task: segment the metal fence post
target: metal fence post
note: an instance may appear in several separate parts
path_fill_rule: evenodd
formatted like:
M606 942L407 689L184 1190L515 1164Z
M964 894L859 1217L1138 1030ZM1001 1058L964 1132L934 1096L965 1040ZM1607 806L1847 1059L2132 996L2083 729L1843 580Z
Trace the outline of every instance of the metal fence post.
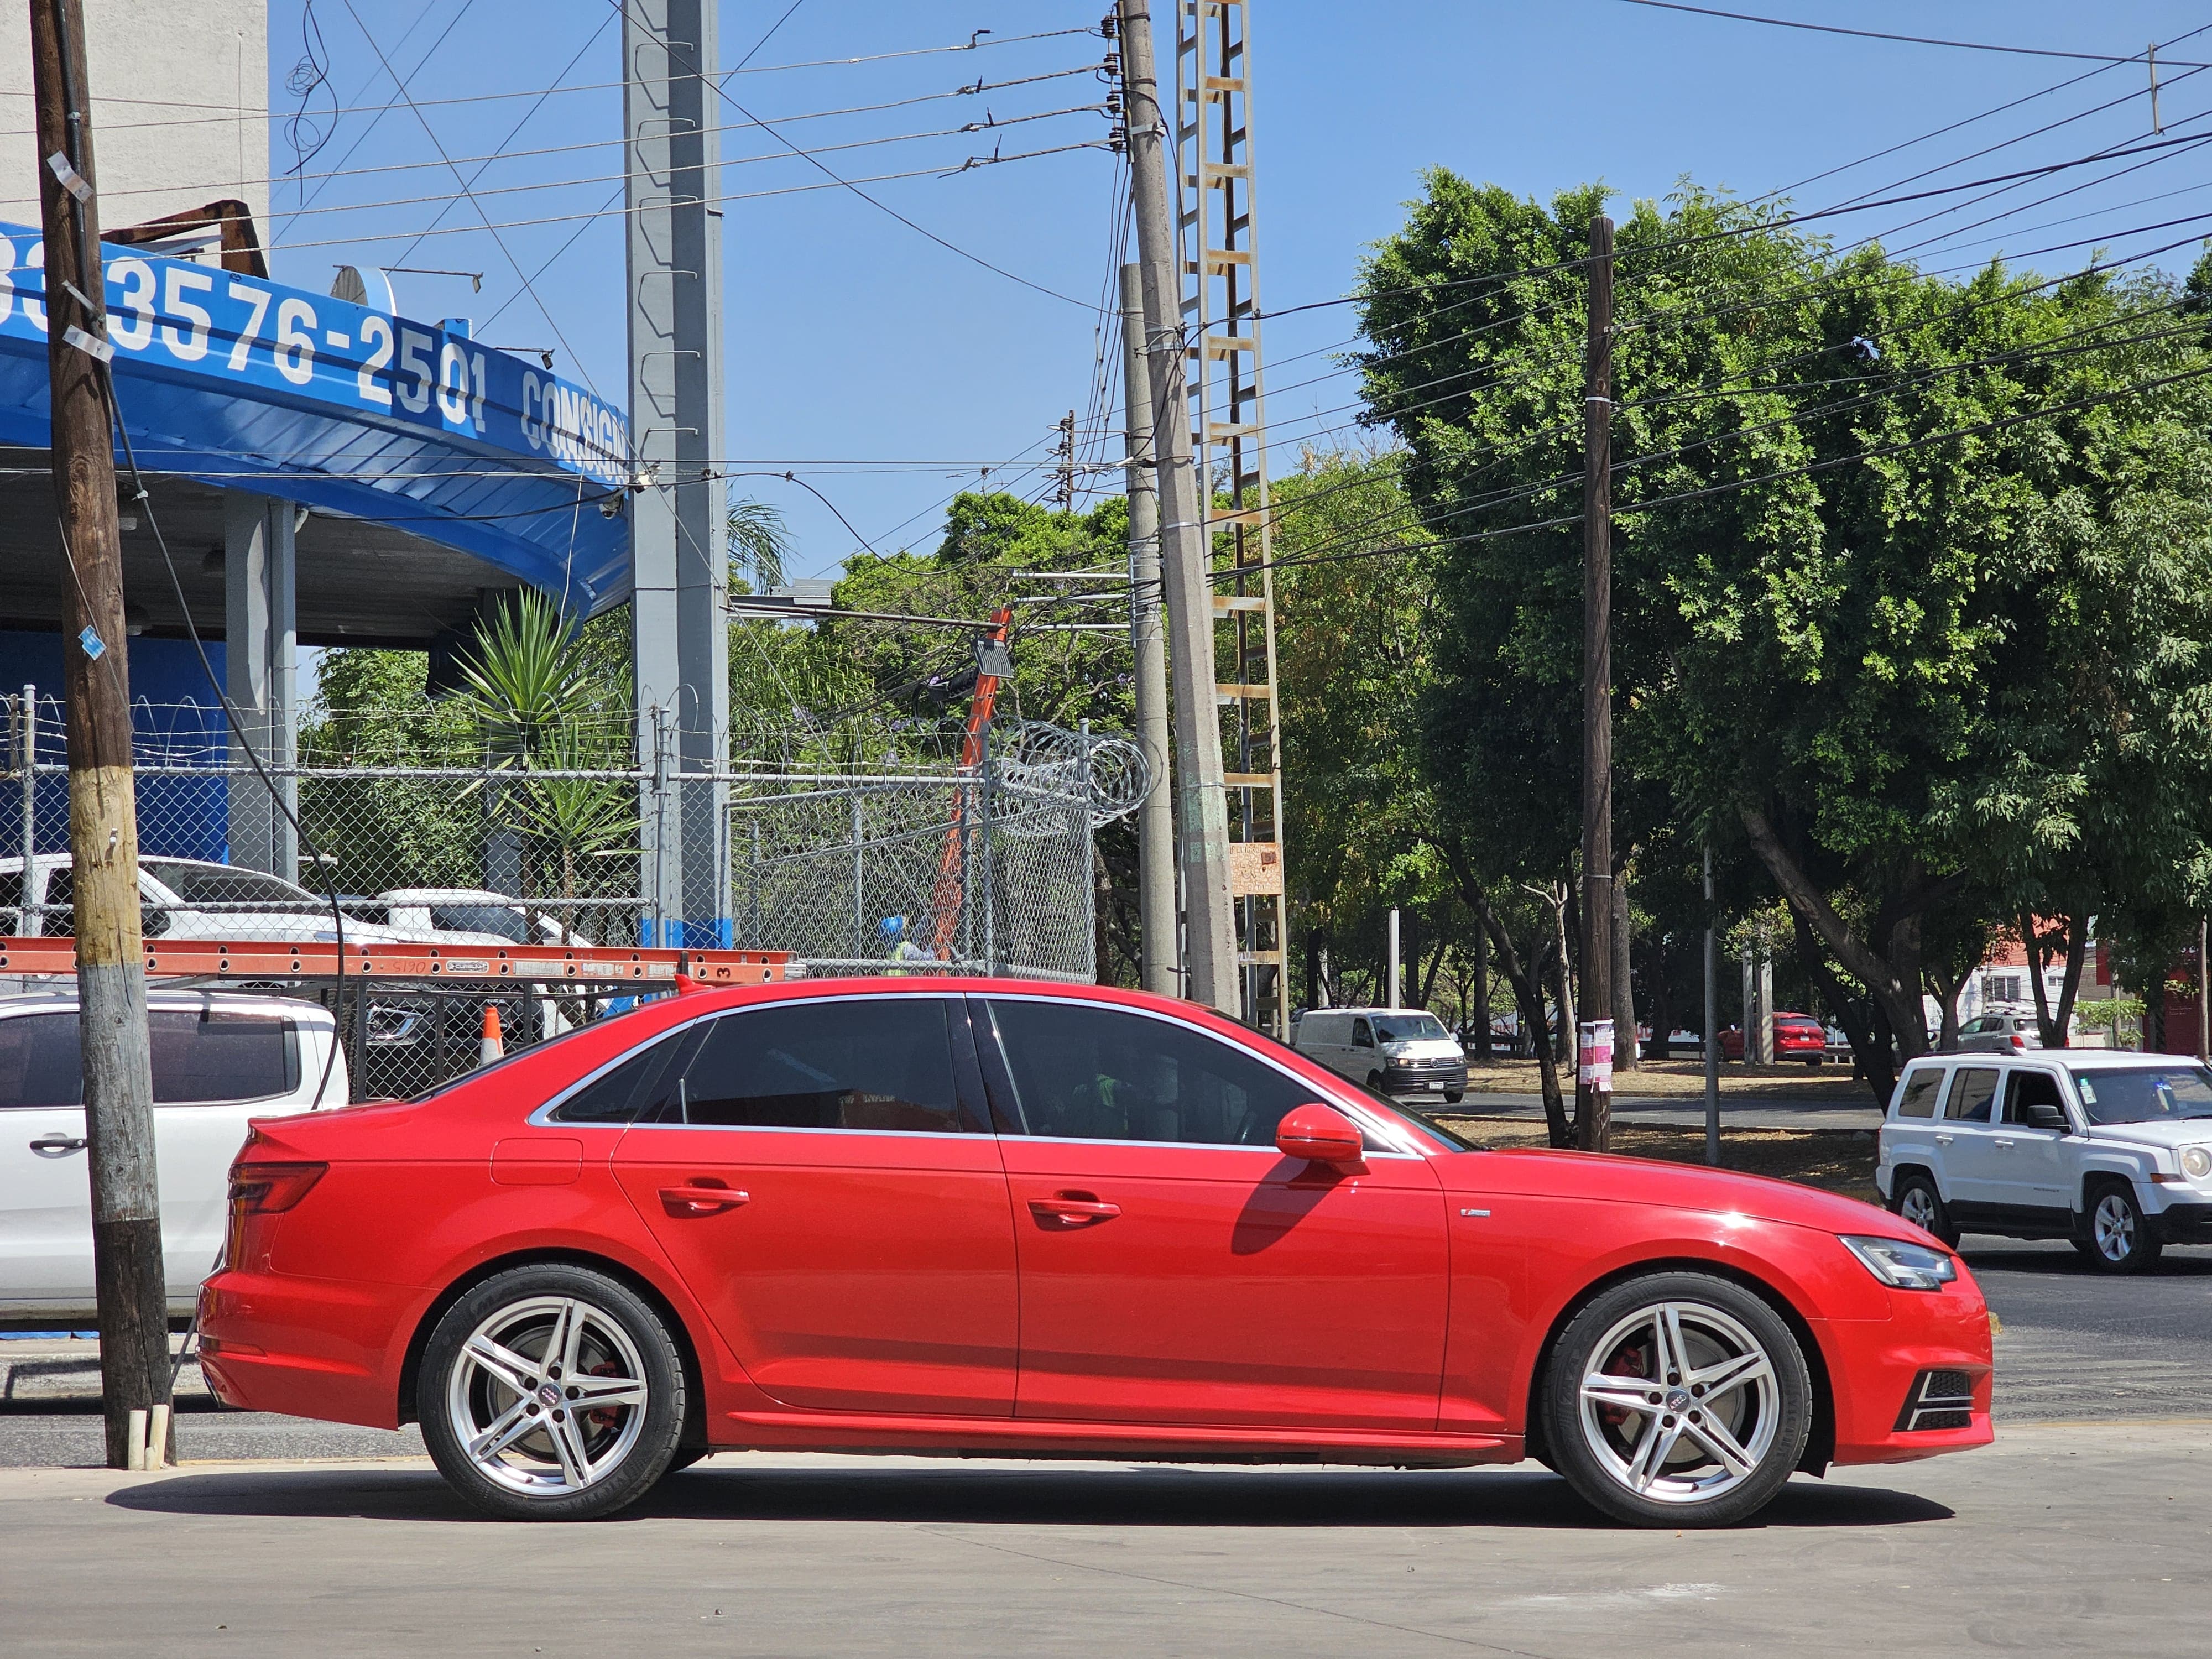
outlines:
M751 853L749 946L761 948L763 931L762 884L763 837L760 819L756 815L751 821Z
M852 799L853 939L853 956L856 960L866 954L865 925L863 916L864 896L863 812L861 795L856 790Z
M1087 717L1079 722L1077 789L1073 805L1073 858L1078 885L1084 896L1082 939L1089 977L1096 982L1099 969L1097 893L1090 819L1091 750L1091 723Z
M27 683L22 688L20 709L21 726L21 919L18 932L31 933L31 919L40 911L33 902L33 893L38 890L33 877L36 834L36 687Z
M980 786L980 867L981 894L982 955L987 975L996 976L1000 971L995 923L992 836L994 755L992 741L993 727L988 721L981 730L981 746Z

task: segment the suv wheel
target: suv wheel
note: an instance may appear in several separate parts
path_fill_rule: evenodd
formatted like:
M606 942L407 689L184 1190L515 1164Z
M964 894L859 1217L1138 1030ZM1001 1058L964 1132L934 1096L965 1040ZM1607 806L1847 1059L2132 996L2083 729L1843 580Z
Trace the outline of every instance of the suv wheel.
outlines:
M427 1447L444 1478L467 1502L496 1517L580 1521L613 1514L638 1499L663 1475L676 1455L685 1419L684 1375L673 1339L659 1316L625 1285L581 1267L544 1265L502 1272L463 1296L442 1317L425 1348L418 1415Z
M1934 1182L1928 1176L1916 1170L1897 1176L1891 1207L1895 1214L1934 1236L1948 1247L1956 1249L1960 1235Z
M1802 1457L1812 1422L1812 1387L1802 1352L1787 1325L1763 1299L1730 1281L1700 1273L1664 1273L1630 1279L1597 1296L1565 1329L1548 1359L1542 1399L1546 1443L1559 1471L1584 1500L1617 1520L1644 1526L1721 1526L1746 1520L1772 1498Z
M2142 1213L2130 1184L2112 1180L2093 1189L2081 1236L2074 1240L2077 1249L2095 1270L2112 1273L2144 1273L2154 1266L2162 1251L2162 1242Z

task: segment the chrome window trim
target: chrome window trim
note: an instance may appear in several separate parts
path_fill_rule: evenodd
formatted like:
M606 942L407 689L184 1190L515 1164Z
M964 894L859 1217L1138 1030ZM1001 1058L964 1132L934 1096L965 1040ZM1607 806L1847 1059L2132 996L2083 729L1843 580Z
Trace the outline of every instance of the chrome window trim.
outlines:
M532 1111L524 1121L526 1127L628 1129L631 1123L596 1124L556 1122L549 1116L567 1101L654 1044L709 1020L793 1003L817 1006L842 1002L881 1001L893 999L934 1000L943 1005L952 1001L961 994L948 992L856 993L781 998L750 1006L706 1010L658 1030L566 1086ZM966 1128L948 1132L924 1131L890 1131L677 1124L653 1124L641 1127L722 1131L742 1128L770 1129L775 1133L874 1134L974 1134L977 1132ZM948 1049L948 1064L954 1066L954 1082L957 1087L957 1064Z
M1191 1021L1159 1011L1116 1003L1023 992L981 991L970 994L989 1000L1014 1000L1103 1008L1152 1019L1179 1028L1206 1040L1229 1046L1222 1036ZM1407 1147L1403 1124L1377 1117L1364 1101L1347 1101L1329 1092L1317 1091L1320 1101L1343 1111L1364 1129L1370 1130L1396 1150L1378 1155L1424 1158L1428 1155L1416 1147ZM1263 1148L1239 1143L1107 1139L1087 1143L1127 1146L1184 1146L1267 1152L1281 1156L1272 1145ZM1262 1052L1238 1048L1237 1052L1279 1073L1303 1089L1316 1091L1310 1080ZM1085 1144L1076 1138L1026 1134L1012 1138L1002 1134L1000 1138L1069 1144Z

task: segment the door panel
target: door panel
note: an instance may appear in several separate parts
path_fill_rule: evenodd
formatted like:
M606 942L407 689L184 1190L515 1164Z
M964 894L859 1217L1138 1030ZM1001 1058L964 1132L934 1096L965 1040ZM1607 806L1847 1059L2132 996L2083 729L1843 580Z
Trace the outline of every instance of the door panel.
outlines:
M2028 1125L2027 1106L2037 1103L2066 1109L2057 1073L2025 1066L2010 1072L2004 1085L2000 1127L1993 1134L1995 1178L2000 1190L1996 1201L2021 1210L2051 1212L2053 1218L2071 1209L2068 1164L2061 1132Z
M1997 1164L1998 1150L1995 1145L1995 1108L2000 1073L1995 1066L1962 1066L1954 1073L1943 1106L1944 1118L1934 1125L1943 1195L1949 1205L1968 1206L1968 1212L2005 1203Z
M1022 1352L1018 1416L1135 1422L1431 1428L1436 1420L1441 1384L1449 1272L1443 1193L1426 1160L1371 1151L1363 1169L1346 1174L1278 1154L1272 1138L1282 1113L1314 1097L1310 1085L1182 1023L1096 1005L996 998L977 1040L1004 1060L995 1079L1012 1091L1026 1134L1001 1137L1021 1264Z
M959 1099L950 1059L945 1000L906 995L774 1006L717 1017L678 1045L614 1153L617 1180L761 1389L793 1407L990 1415L1012 1412L1018 1319L1013 1226L997 1144Z

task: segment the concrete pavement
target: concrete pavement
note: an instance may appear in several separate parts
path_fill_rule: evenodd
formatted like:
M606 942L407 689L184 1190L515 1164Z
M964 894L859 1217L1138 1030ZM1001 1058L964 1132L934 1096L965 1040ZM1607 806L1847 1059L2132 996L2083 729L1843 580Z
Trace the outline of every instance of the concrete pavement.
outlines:
M2035 1654L2201 1655L2212 1567L2212 1421L2012 1428L1988 1451L1793 1483L1759 1526L1723 1533L1632 1532L1597 1524L1556 1479L1536 1470L1441 1472L1158 1468L724 1455L672 1480L629 1520L574 1527L477 1522L422 1464L201 1466L155 1477L91 1470L0 1470L0 1600L9 1650L37 1655L157 1651L172 1657L343 1651L358 1656L839 1655L1299 1655L1474 1653L1570 1659L1628 1648L1648 1659L1736 1652L1806 1656L2007 1649Z

